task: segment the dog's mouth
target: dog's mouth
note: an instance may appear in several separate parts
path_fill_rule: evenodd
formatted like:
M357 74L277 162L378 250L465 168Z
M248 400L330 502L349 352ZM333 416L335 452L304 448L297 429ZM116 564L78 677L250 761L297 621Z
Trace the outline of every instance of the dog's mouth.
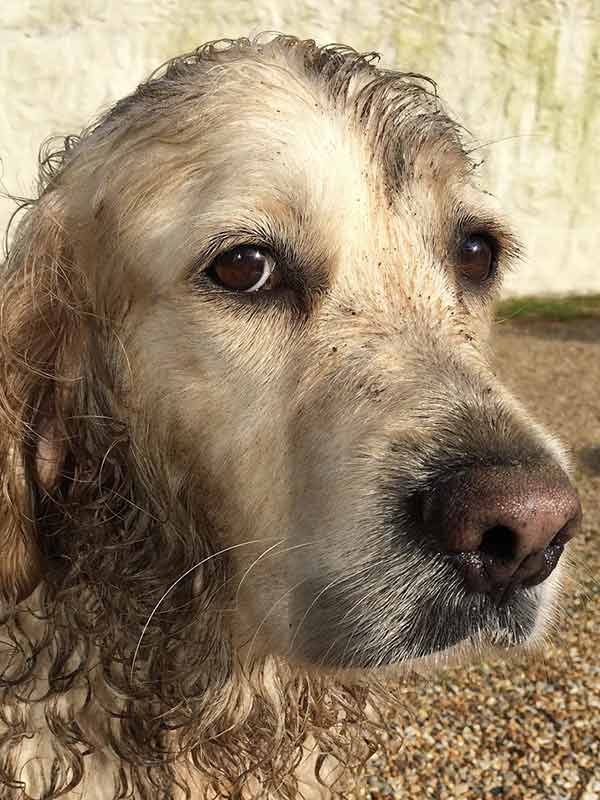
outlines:
M530 644L539 628L545 585L515 588L498 602L487 595L466 595L451 583L440 584L437 590L418 592L419 574L403 592L392 585L383 586L376 592L368 589L368 579L361 599L353 595L346 597L334 591L327 599L326 593L304 614L301 626L289 625L296 629L294 648L302 659L323 667L373 670L395 665L402 666L430 658L442 664L447 660L444 654L450 651L461 651L460 661L472 661L489 651L504 651Z
M362 658L357 653L361 668L374 668L414 661L441 654L461 646L467 660L472 660L488 650L509 650L526 644L532 637L536 628L540 611L540 601L524 589L517 589L499 605L486 598L478 598L473 602L462 604L453 609L424 601L417 625L422 625L421 631L407 632L405 627L395 641L391 633L388 647L368 651Z

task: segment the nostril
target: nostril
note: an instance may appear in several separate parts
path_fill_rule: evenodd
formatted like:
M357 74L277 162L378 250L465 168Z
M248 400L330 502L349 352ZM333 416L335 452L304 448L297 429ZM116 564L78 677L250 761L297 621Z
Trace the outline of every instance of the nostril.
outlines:
M481 543L478 549L480 553L485 555L494 561L508 562L514 560L518 549L518 537L517 533L507 526L501 525L496 525L485 531L482 536Z
M564 547L573 536L573 531L574 525L573 523L577 521L574 517L562 527L552 540L549 546L551 547L555 546Z

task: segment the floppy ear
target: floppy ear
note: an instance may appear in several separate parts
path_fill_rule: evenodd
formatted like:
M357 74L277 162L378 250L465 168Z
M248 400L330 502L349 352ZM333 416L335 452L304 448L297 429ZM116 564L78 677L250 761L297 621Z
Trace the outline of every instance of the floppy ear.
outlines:
M44 567L43 547L36 517L36 497L53 489L59 479L64 458L64 448L58 435L57 403L68 391L68 375L73 376L73 364L66 364L72 356L72 343L77 340L78 314L74 286L74 268L66 245L58 192L49 191L30 207L16 234L15 240L1 274L0 294L0 597L9 602L18 602L30 594L41 579Z

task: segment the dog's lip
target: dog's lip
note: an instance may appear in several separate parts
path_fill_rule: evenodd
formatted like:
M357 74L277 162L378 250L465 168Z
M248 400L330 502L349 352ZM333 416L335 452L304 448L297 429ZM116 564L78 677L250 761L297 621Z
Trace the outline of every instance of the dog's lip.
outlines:
M320 666L329 666L335 669L361 670L365 671L382 670L390 668L413 669L417 664L427 665L427 670L430 675L432 659L443 659L437 664L442 665L455 656L461 664L474 662L475 658L468 653L478 654L482 646L497 653L514 651L527 645L532 632L527 633L517 628L498 630L495 636L484 636L483 641L479 639L480 631L476 629L468 632L456 640L433 642L429 648L416 654L407 651L401 646L391 646L383 653L379 647L374 654L368 650L364 652L355 651L348 661L340 660L325 664L319 661ZM456 655L466 651L467 656Z
M309 661L333 668L369 670L395 666L401 668L407 667L415 661L440 658L445 664L446 654L464 648L467 653L480 651L481 647L498 653L511 651L526 645L534 637L542 602L538 586L532 587L521 585L506 593L501 604L486 595L470 596L457 589L458 608L451 601L443 602L424 592L421 604L421 616L415 615L413 630L426 629L424 637L407 635L404 618L390 606L385 633L388 645L382 649L380 637L376 642L367 635L358 647L345 651L348 640L358 643L354 631L344 630L336 626L343 617L343 609L332 605L314 630L316 635L303 656ZM339 643L339 649L331 649L331 637L325 643L320 632L327 626L332 626L332 635ZM475 659L468 654L461 663L469 663ZM321 660L325 651L328 657Z

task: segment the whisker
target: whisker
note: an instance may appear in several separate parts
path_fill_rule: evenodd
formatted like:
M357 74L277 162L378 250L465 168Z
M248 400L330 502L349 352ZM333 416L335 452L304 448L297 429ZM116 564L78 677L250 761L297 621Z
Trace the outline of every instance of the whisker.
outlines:
M242 585L250 572L259 561L268 554L279 544L285 540L280 540L280 541L262 553L248 568L245 572L237 588L235 598L235 606L237 607L238 603L239 593ZM315 545L311 540L300 544L291 545L276 553L277 556L282 557L291 551L305 547Z
M245 580L253 568L268 554L280 545L285 540L281 539L262 552L250 565L245 571L238 585L234 600L234 608L238 606L239 593Z
M264 539L257 539L235 544L225 548L201 560L189 568L174 581L163 594L152 610L143 628L134 651L130 675L132 680L137 659L142 642L147 630L159 608L162 603L175 587L190 574L201 566L215 558L238 548L264 541Z
M274 602L268 612L264 616L255 630L254 634L250 642L248 654L245 661L244 671L247 671L249 665L252 652L257 638L267 620L278 605L287 597L301 585L306 582L309 578L304 578L292 586L278 598L278 600Z
M354 580L359 575L363 573L372 567L371 562L360 569L348 574L344 574L333 580L323 589L319 592L305 612L297 627L289 645L289 649L291 650L301 628L310 612L323 594L334 586L342 583L346 580Z
M539 137L544 135L540 132L532 132L528 133L522 133L508 136L496 139L492 139L482 142L473 147L466 150L467 155L494 145L521 139Z

